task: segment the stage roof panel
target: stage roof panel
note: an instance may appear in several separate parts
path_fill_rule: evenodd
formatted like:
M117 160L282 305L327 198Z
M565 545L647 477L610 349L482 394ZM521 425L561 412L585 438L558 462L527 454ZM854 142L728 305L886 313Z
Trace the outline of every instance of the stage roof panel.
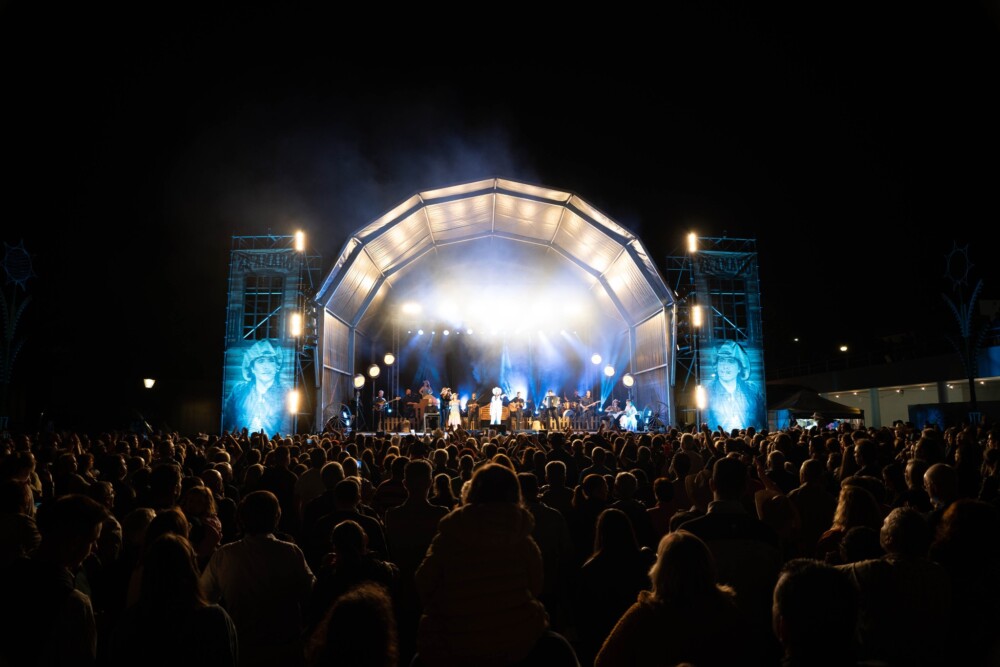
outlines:
M372 306L371 292L389 278L389 289L417 264L430 270L419 273L420 281L432 280L439 264L449 269L461 262L477 262L473 272L483 273L487 262L495 265L490 271L502 276L529 273L552 251L592 280L600 276L600 290L611 290L598 300L632 326L662 308L673 305L674 296L636 236L576 195L555 189L501 179L490 179L425 191L412 196L355 234L345 245L340 258L319 291L318 300L347 321L358 321L359 309ZM533 260L516 258L530 245L547 250ZM522 246L507 246L502 244L522 242ZM442 253L446 247L455 247L453 252ZM475 282L463 286L474 288Z

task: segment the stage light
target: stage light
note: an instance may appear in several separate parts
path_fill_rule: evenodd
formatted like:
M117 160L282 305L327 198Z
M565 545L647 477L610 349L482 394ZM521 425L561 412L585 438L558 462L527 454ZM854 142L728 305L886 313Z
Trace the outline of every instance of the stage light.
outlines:
M604 369L604 373L608 378L613 377L615 373L615 369L612 365L608 364Z
M626 373L622 379L624 386L631 388L634 384L634 377L630 374Z
M598 365L601 363L602 359L601 355L600 355L596 353L591 356L591 361L594 365Z
M469 335L473 334L473 330L472 328L468 328L466 331L467 334Z
M423 334L424 336L424 331L423 329L419 329L417 333L422 336Z
M295 312L290 315L290 335L293 337L297 337L301 335L302 331L302 317L300 313Z
M692 323L695 328L700 328L702 325L702 311L701 306L696 305L692 307Z
M305 249L305 234L301 231L297 231L294 236L294 249L299 252L303 252Z
M395 356L391 352L387 352L384 357L384 362L387 366L391 366L395 360Z
M143 380L143 384L146 389L152 389L155 384L156 380L152 378L144 378Z
M287 407L289 414L296 415L299 409L299 394L298 390L290 390L287 395Z
M380 368L377 364L373 363L368 367L368 374L372 379L377 378L380 374Z
M443 335L446 336L450 335L450 331L449 329L445 329L444 331L443 329Z
M695 398L696 406L698 410L704 410L707 404L706 392L704 387L701 385L697 385L695 391Z
M839 347L839 351L843 352L847 352L848 350L848 346L846 345L842 345Z
M689 253L696 253L698 248L698 237L694 232L690 232L687 236L688 250Z
M355 375L353 382L356 389L360 389L364 385L365 381L364 375L360 374Z
M402 305L402 313L407 314L413 315L418 314L423 310L420 304L415 302L407 302Z

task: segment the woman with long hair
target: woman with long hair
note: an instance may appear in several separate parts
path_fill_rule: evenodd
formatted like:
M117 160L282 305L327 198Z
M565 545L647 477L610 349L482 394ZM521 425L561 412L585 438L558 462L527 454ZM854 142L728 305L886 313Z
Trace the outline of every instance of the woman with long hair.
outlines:
M826 531L820 538L817 545L817 558L835 564L841 564L839 552L841 541L850 529L859 526L865 526L880 531L883 519L882 507L872 493L860 484L842 484L831 528Z
M652 588L639 593L637 601L626 610L604 641L594 663L595 667L612 667L620 665L647 666L690 664L706 667L742 664L746 635L733 590L717 582L714 559L706 544L699 537L680 529L664 536L659 543L655 563L648 573Z
M231 618L221 606L207 603L201 588L195 552L186 538L173 533L166 533L155 539L144 555L141 586L137 603L124 615L112 635L108 662L112 665L151 665L155 667L174 667L178 665L194 665L208 667L236 667L238 660L236 629Z
M605 638L621 616L636 599L637 595L648 586L648 572L656 557L650 548L640 549L630 518L621 509L607 508L600 514L596 523L595 538L592 553L581 568L576 587L576 611L579 640L577 651L583 664L590 664Z

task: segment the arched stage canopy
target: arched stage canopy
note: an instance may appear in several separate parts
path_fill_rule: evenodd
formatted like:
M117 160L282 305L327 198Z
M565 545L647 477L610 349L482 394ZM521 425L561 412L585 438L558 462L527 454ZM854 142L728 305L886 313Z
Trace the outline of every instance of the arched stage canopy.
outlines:
M316 426L324 424L353 393L353 374L372 356L369 347L389 319L387 304L407 298L430 284L453 284L457 294L474 300L478 287L500 281L513 291L542 289L556 275L565 276L588 294L590 309L607 347L619 349L612 363L635 376L633 395L638 406L659 405L661 418L673 422L674 410L671 392L675 330L675 295L665 282L639 238L573 193L502 179L488 179L418 193L352 235L317 291L316 301L322 308L318 354L321 369ZM530 314L514 312L496 314L507 321L530 318Z

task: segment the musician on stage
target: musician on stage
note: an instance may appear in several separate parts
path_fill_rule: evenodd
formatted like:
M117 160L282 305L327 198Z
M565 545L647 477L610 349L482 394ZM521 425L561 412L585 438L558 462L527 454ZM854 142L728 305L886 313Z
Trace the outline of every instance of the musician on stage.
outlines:
M452 390L448 387L443 387L441 391L441 397L440 395L441 424L447 426L450 421Z
M468 417L468 428L472 430L480 428L480 417L479 412L480 406L477 399L477 395L474 391L466 405Z
M411 388L407 387L401 402L401 408L404 418L410 421L411 425L416 423L417 404L419 401L419 397L413 393Z
M593 428L594 409L600 401L593 398L591 390L586 390L585 394L579 398L580 402L578 410L580 427L589 429Z
M434 393L429 380L425 379L422 384L421 388L418 391L421 397L425 396L425 395Z
M379 389L373 403L373 413L374 411L373 427L375 431L384 431L385 416L387 401L384 396L384 390Z
M508 404L510 415L511 429L516 431L524 428L523 419L523 411L525 404L525 402L519 390L513 398Z
M625 430L633 432L637 431L637 423L638 411L630 399L625 402L625 407L622 413L624 423L620 426Z
M559 424L559 404L560 400L553 390L549 389L545 395L543 403L546 413L546 421L549 428L554 429L558 428Z
M602 421L606 420L610 429L619 430L619 418L622 412L618 399L613 399L611 404L607 410L605 410L605 416Z
M502 421L503 399L503 393L501 387L494 387L492 391L492 397L490 403L490 426L500 426Z

